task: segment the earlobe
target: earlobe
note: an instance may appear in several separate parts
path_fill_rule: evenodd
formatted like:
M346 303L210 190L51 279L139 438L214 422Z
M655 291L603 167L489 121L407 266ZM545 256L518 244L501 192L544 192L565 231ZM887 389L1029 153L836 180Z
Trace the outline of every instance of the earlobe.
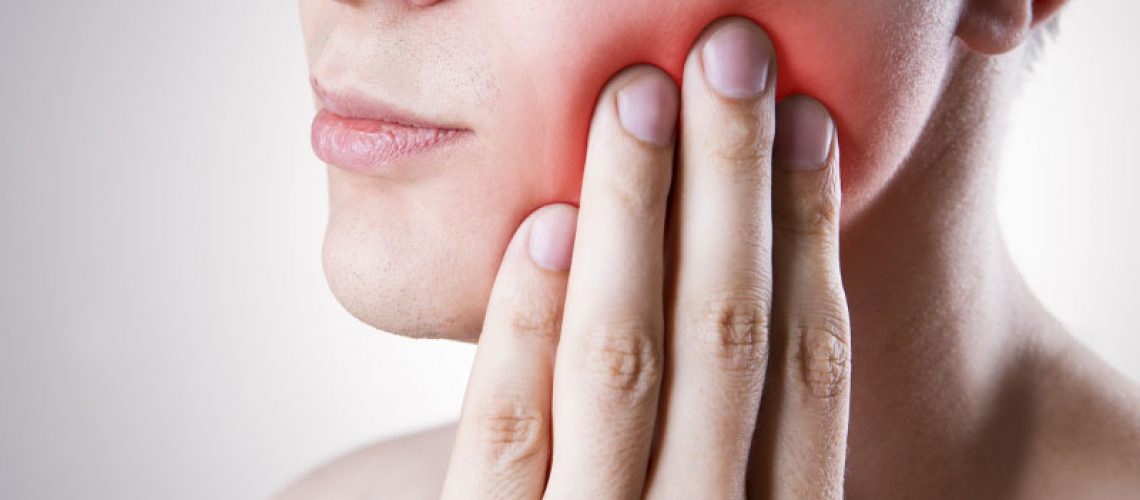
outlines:
M985 54L1001 54L1011 51L1022 44L1032 29L1053 17L1068 0L965 0L956 35L972 50Z
M1033 0L965 0L956 34L970 49L983 54L1000 54L1008 52L1019 46L1024 40L1031 26L1031 13Z
M1040 25L1052 19L1067 2L1069 0L1033 0L1031 28L1035 28Z

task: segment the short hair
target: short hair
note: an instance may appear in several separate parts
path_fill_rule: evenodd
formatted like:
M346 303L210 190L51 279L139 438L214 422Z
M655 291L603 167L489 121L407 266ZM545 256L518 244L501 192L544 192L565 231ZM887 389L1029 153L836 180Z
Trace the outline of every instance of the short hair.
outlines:
M1034 30L1027 44L1026 51L1026 59L1030 69L1039 59L1044 50L1046 44L1056 37L1059 32L1059 15L1054 17L1038 28Z

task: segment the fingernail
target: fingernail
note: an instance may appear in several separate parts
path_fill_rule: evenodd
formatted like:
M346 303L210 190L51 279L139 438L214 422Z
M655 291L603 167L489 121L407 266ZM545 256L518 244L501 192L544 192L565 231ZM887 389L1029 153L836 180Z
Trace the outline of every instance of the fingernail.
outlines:
M830 153L834 128L831 117L824 106L813 99L803 96L794 96L788 98L777 106L776 115L776 130L773 155L773 163L788 170L811 170L821 168L827 160Z
M562 272L569 269L571 260L576 229L577 209L569 205L557 205L543 208L532 224L530 232L529 251L531 258L538 266L551 271Z
M617 94L618 114L623 127L634 136L643 141L663 146L671 143L678 110L676 91L672 88L673 82L664 75L654 72L646 72L624 86Z
M704 44L702 57L707 80L715 90L726 97L735 98L751 98L759 95L767 88L769 69L772 58L769 47L759 31L739 22L731 22L720 28Z

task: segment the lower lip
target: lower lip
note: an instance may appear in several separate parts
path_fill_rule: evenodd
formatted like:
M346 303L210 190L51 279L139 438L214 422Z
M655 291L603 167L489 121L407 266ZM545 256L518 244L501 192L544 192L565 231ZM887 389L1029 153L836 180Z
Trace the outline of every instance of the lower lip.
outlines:
M452 142L470 132L465 130L416 127L373 120L342 117L326 110L320 110L314 120L312 126L312 145L317 156L324 162L354 171L375 173L394 166L402 160Z

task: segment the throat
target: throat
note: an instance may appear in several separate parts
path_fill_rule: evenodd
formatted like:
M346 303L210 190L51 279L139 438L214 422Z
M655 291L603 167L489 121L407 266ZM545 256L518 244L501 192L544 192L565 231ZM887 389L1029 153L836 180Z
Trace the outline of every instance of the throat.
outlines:
M1008 253L996 218L994 198L996 134L988 127L976 127L967 134L956 134L945 125L964 121L942 115L964 109L993 109L957 101L942 103L907 164L858 219L845 222L841 242L842 271L852 322L852 393L848 464L848 490L855 498L927 497L931 491L956 492L948 497L1009 498L1017 476L1031 433L1036 387L1026 375L1034 372L1041 337L1057 329L1057 324L1033 296ZM994 116L979 116L971 122L992 124ZM984 92L960 98L985 98Z

